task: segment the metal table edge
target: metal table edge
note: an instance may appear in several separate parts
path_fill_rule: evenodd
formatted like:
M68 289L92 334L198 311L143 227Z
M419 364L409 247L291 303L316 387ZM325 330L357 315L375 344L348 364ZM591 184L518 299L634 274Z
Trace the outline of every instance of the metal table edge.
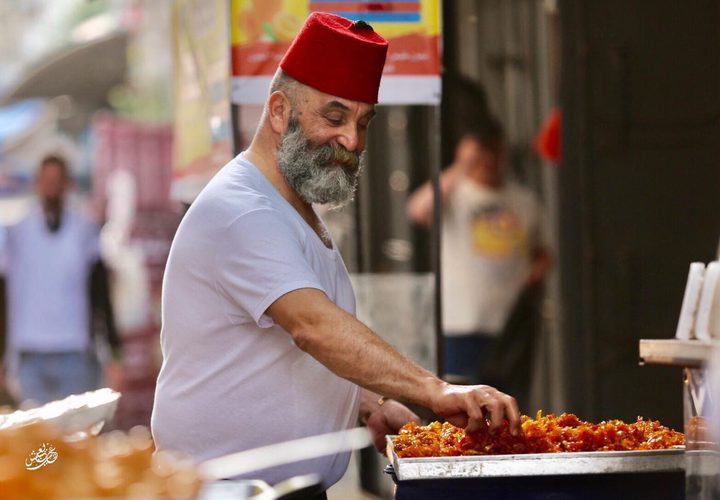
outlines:
M461 478L509 477L626 473L680 472L685 470L685 447L659 450L583 452L471 456L399 458L395 452L393 440L396 436L387 436L387 456L399 481L412 480Z

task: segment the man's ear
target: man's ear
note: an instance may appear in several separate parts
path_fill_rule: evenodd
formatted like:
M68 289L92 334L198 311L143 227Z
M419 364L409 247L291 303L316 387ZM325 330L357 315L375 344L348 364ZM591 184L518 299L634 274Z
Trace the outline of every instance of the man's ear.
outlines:
M283 91L278 90L272 93L268 100L268 111L269 121L273 131L279 135L283 135L287 128L292 112L292 107L289 99Z

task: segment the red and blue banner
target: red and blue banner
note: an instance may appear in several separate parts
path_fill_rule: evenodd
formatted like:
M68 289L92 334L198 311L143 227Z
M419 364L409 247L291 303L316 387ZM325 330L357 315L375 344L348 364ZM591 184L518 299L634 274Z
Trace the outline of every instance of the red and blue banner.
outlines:
M333 1L310 0L310 11L320 11L334 13L354 21L361 20L371 23L417 23L421 21L420 0L402 0L368 1L347 0Z

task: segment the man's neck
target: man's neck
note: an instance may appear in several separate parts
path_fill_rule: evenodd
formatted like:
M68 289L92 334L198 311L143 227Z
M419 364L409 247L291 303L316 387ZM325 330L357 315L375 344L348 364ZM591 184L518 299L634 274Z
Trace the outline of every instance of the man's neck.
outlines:
M487 174L483 172L476 172L469 175L468 176L471 180L480 185L490 189L497 190L503 188L504 182L502 176Z
M60 228L62 221L62 210L57 210L53 209L51 210L44 210L43 212L45 220L47 227L50 232L57 232Z
M320 239L328 248L332 248L332 243L327 234L324 226L310 203L302 199L298 194L286 181L279 168L277 158L277 151L279 144L268 129L266 124L262 124L245 153L245 157L254 164L275 188L299 214Z
M255 165L275 188L296 210L311 226L315 225L317 217L311 205L303 200L294 189L289 186L279 169L277 162L277 157L274 152L260 143L256 137L245 153L248 160Z

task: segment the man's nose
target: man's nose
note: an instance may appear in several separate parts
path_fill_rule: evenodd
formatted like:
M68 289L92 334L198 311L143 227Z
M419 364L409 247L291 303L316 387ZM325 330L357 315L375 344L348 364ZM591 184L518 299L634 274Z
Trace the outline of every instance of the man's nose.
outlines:
M354 152L359 152L358 150L362 148L361 137L358 131L355 126L349 125L345 127L345 128L339 136L337 142L347 150Z

